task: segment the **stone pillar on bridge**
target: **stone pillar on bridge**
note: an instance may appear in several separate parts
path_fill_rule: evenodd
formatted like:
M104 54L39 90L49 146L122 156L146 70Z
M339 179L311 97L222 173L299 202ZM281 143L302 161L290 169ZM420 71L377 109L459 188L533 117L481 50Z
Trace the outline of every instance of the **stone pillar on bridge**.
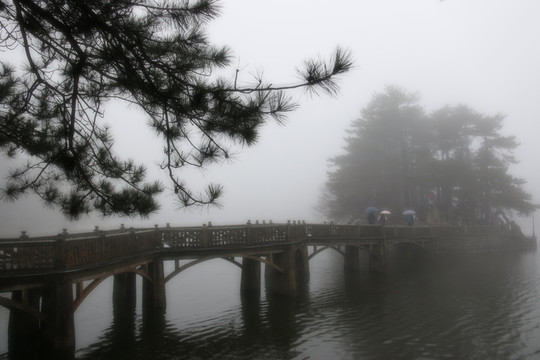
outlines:
M384 240L380 240L378 245L373 246L370 250L369 267L371 272L385 272L387 268L386 249L385 242Z
M136 274L132 272L127 272L114 275L113 296L113 313L121 319L126 318L131 318L131 315L135 312L136 306Z
M307 285L310 279L309 258L308 246L304 244L299 248L299 252L297 252L297 257L296 261L297 263L297 267L301 270L297 275L297 279L299 280L301 285ZM298 265L299 260L302 262Z
M241 284L241 293L244 295L260 295L261 281L261 263L254 259L247 258L243 258L242 261Z
M73 288L71 283L59 277L56 281L51 281L43 293L42 311L46 318L41 327L41 348L40 355L46 358L57 359L74 359L75 343L74 316L73 299Z
M31 359L39 357L40 335L40 319L35 315L25 311L12 309L9 314L8 335L8 346L9 358L16 359ZM13 291L11 298L13 302L28 306L32 308L38 313L41 295L41 289L23 290Z
M349 245L345 246L344 269L347 272L355 272L359 271L360 268L359 249L357 246L347 246Z
M303 249L305 245L298 246L294 245L286 248L284 252L272 254L269 259L276 267L266 265L265 272L266 291L273 295L281 295L293 297L298 295L299 286L300 287L306 284L309 278L309 272L306 273L306 268L305 264L308 262L307 255L307 250Z
M148 274L152 280L144 279L143 282L143 307L145 310L160 309L166 309L166 303L165 280L164 273L163 260L156 258L154 260L147 264L148 268Z

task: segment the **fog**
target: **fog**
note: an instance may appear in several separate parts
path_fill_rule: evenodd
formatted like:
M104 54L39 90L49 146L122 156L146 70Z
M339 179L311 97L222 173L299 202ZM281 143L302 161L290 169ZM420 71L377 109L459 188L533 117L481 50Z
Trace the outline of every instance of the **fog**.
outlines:
M348 127L375 93L383 91L386 85L395 85L420 94L420 104L429 112L445 105L465 104L484 114L503 113L507 115L503 134L516 136L520 144L515 154L520 163L511 167L511 175L526 179L525 190L533 195L533 202L540 202L540 185L538 121L540 110L540 3L536 0L431 0L343 1L226 0L222 3L222 15L208 25L213 44L230 46L237 57L234 62L240 71L239 80L245 82L253 80L251 74L263 73L266 80L274 84L289 84L297 80L295 70L308 58L317 57L328 58L337 45L350 49L355 59L355 69L340 78L341 91L337 97L311 96L301 92L292 94L301 107L289 115L285 127L270 122L261 129L259 142L252 148L236 147L237 153L233 161L210 167L202 172L190 171L184 175L189 184L198 187L209 182L223 184L225 192L220 201L222 208L178 210L173 199L165 193L162 199L162 210L148 219L101 218L94 215L75 222L66 221L58 212L44 207L32 195L14 203L2 202L0 209L1 237L17 236L24 229L30 236L56 233L65 228L70 232L91 230L97 225L104 229L116 228L123 224L136 227L170 224L174 226L195 225L211 222L217 225L244 223L249 220L282 222L287 220L324 221L314 210L326 179L327 159L340 154ZM107 109L106 118L113 128L117 145L117 152L144 162L155 176L160 176L157 166L161 153L143 114L123 105L113 104ZM527 234L531 232L531 219L517 219ZM11 164L3 156L1 170L5 173Z

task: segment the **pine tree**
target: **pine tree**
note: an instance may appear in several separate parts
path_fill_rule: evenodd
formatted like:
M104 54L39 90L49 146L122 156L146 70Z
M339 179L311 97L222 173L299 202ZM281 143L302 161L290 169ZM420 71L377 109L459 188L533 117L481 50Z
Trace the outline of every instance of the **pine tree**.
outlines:
M59 207L68 218L75 218L94 209L105 215L148 215L159 208L155 197L165 189L161 182L148 180L145 166L115 156L110 130L100 121L107 103L113 100L137 106L148 116L152 129L162 138L164 158L161 167L169 176L172 190L182 206L214 204L222 192L221 186L211 184L201 193L194 192L180 178L178 171L186 167L202 167L229 157L228 144L233 143L252 145L256 142L261 125L270 119L282 121L286 113L296 108L287 91L299 87L336 94L335 76L349 70L352 64L349 52L338 49L328 63L308 60L300 74L302 82L288 87L273 86L258 78L255 86L245 88L237 86L234 75L227 79L215 75L221 69L229 69L232 57L231 49L210 45L204 26L220 13L216 0L180 1L114 0L0 0L0 46L3 51L23 51L25 66L22 71L3 61L0 72L0 149L9 156L21 156L29 161L12 172L3 190L3 198L16 199L29 192L37 194L45 203Z
M324 213L332 219L339 220L355 219L363 214L363 209L370 206L397 208L413 206L416 186L413 180L417 175L417 163L414 156L421 153L417 151L417 129L421 128L420 123L423 117L423 109L417 104L418 96L396 87L388 86L383 93L375 94L367 106L362 109L360 118L353 121L348 132L349 136L345 140L345 153L330 159L331 168L326 186L322 205Z

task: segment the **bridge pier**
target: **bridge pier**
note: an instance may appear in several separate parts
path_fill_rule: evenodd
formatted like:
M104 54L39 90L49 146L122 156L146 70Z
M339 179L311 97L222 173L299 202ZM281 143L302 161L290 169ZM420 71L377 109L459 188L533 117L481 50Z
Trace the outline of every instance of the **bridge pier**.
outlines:
M384 240L381 240L378 245L373 245L370 250L369 263L369 267L371 272L378 273L385 272L387 268L386 249Z
M166 309L166 303L165 280L164 272L163 260L156 258L154 260L147 264L148 268L148 274L152 280L144 279L143 282L143 295L142 299L143 303L143 307L145 310L160 309Z
M10 310L8 329L8 350L10 358L17 359L25 359L38 358L40 342L40 322L38 317L23 311L15 310ZM11 297L12 301L32 307L38 311L40 299L42 294L41 289L23 290L13 291Z
M247 258L243 258L242 261L241 284L241 291L242 295L250 295L248 294L258 295L260 294L261 282L261 266L259 261L253 259Z
M360 262L359 255L360 249L356 246L347 246L349 245L345 246L344 268L345 272L358 272L360 268Z
M297 246L288 246L282 253L276 253L271 255L271 261L280 269L266 264L265 273L265 280L267 292L272 295L282 295L292 297L298 296L299 286L306 284L309 278L308 264L307 249L305 245Z
M113 313L120 318L125 318L129 319L135 311L136 307L136 274L132 272L127 272L114 275L113 294Z
M50 283L43 293L42 310L47 319L42 323L41 342L41 353L46 355L46 358L63 359L74 359L75 343L74 314L73 301L73 290L71 282L60 280Z

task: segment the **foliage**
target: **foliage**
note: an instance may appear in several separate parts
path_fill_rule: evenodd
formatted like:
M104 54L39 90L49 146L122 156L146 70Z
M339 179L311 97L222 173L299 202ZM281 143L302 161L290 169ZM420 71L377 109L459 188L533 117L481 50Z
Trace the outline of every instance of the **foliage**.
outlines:
M344 154L335 157L330 160L331 168L322 202L325 214L331 218L341 220L357 219L368 205L393 209L397 214L407 208L413 208L423 217L437 213L442 221L455 222L459 219L490 224L494 215L502 210L512 210L522 214L529 214L536 208L530 203L531 196L522 189L525 180L515 178L508 173L509 166L515 162L513 151L518 145L514 137L499 134L505 117L501 114L490 116L478 113L466 106L446 106L427 115L418 103L419 97L402 89L389 86L383 93L375 94L369 104L362 110L360 118L353 121L348 133Z
M252 145L257 141L258 129L267 120L283 121L285 114L296 106L285 92L298 87L335 94L337 90L334 76L348 71L352 66L350 53L338 48L330 62L307 61L304 69L299 71L302 80L297 84L285 87L273 86L258 78L255 87L239 88L233 75L229 81L215 75L219 69L227 69L232 59L230 48L211 46L204 30L206 23L218 16L219 8L215 0L182 1L114 0L0 0L0 45L2 50L14 53L22 49L25 67L21 71L2 61L0 75L0 148L6 155L28 157L28 162L12 172L3 190L3 198L14 199L33 191L46 203L60 208L67 217L74 219L94 209L105 215L148 215L160 207L155 198L165 187L160 182L148 180L145 166L115 156L110 130L102 121L105 106L111 99L134 105L145 112L153 129L162 139L164 157L160 167L169 175L173 191L182 206L213 204L222 192L221 186L210 184L203 193L195 193L179 178L179 171L186 167L202 167L229 157L228 143Z

